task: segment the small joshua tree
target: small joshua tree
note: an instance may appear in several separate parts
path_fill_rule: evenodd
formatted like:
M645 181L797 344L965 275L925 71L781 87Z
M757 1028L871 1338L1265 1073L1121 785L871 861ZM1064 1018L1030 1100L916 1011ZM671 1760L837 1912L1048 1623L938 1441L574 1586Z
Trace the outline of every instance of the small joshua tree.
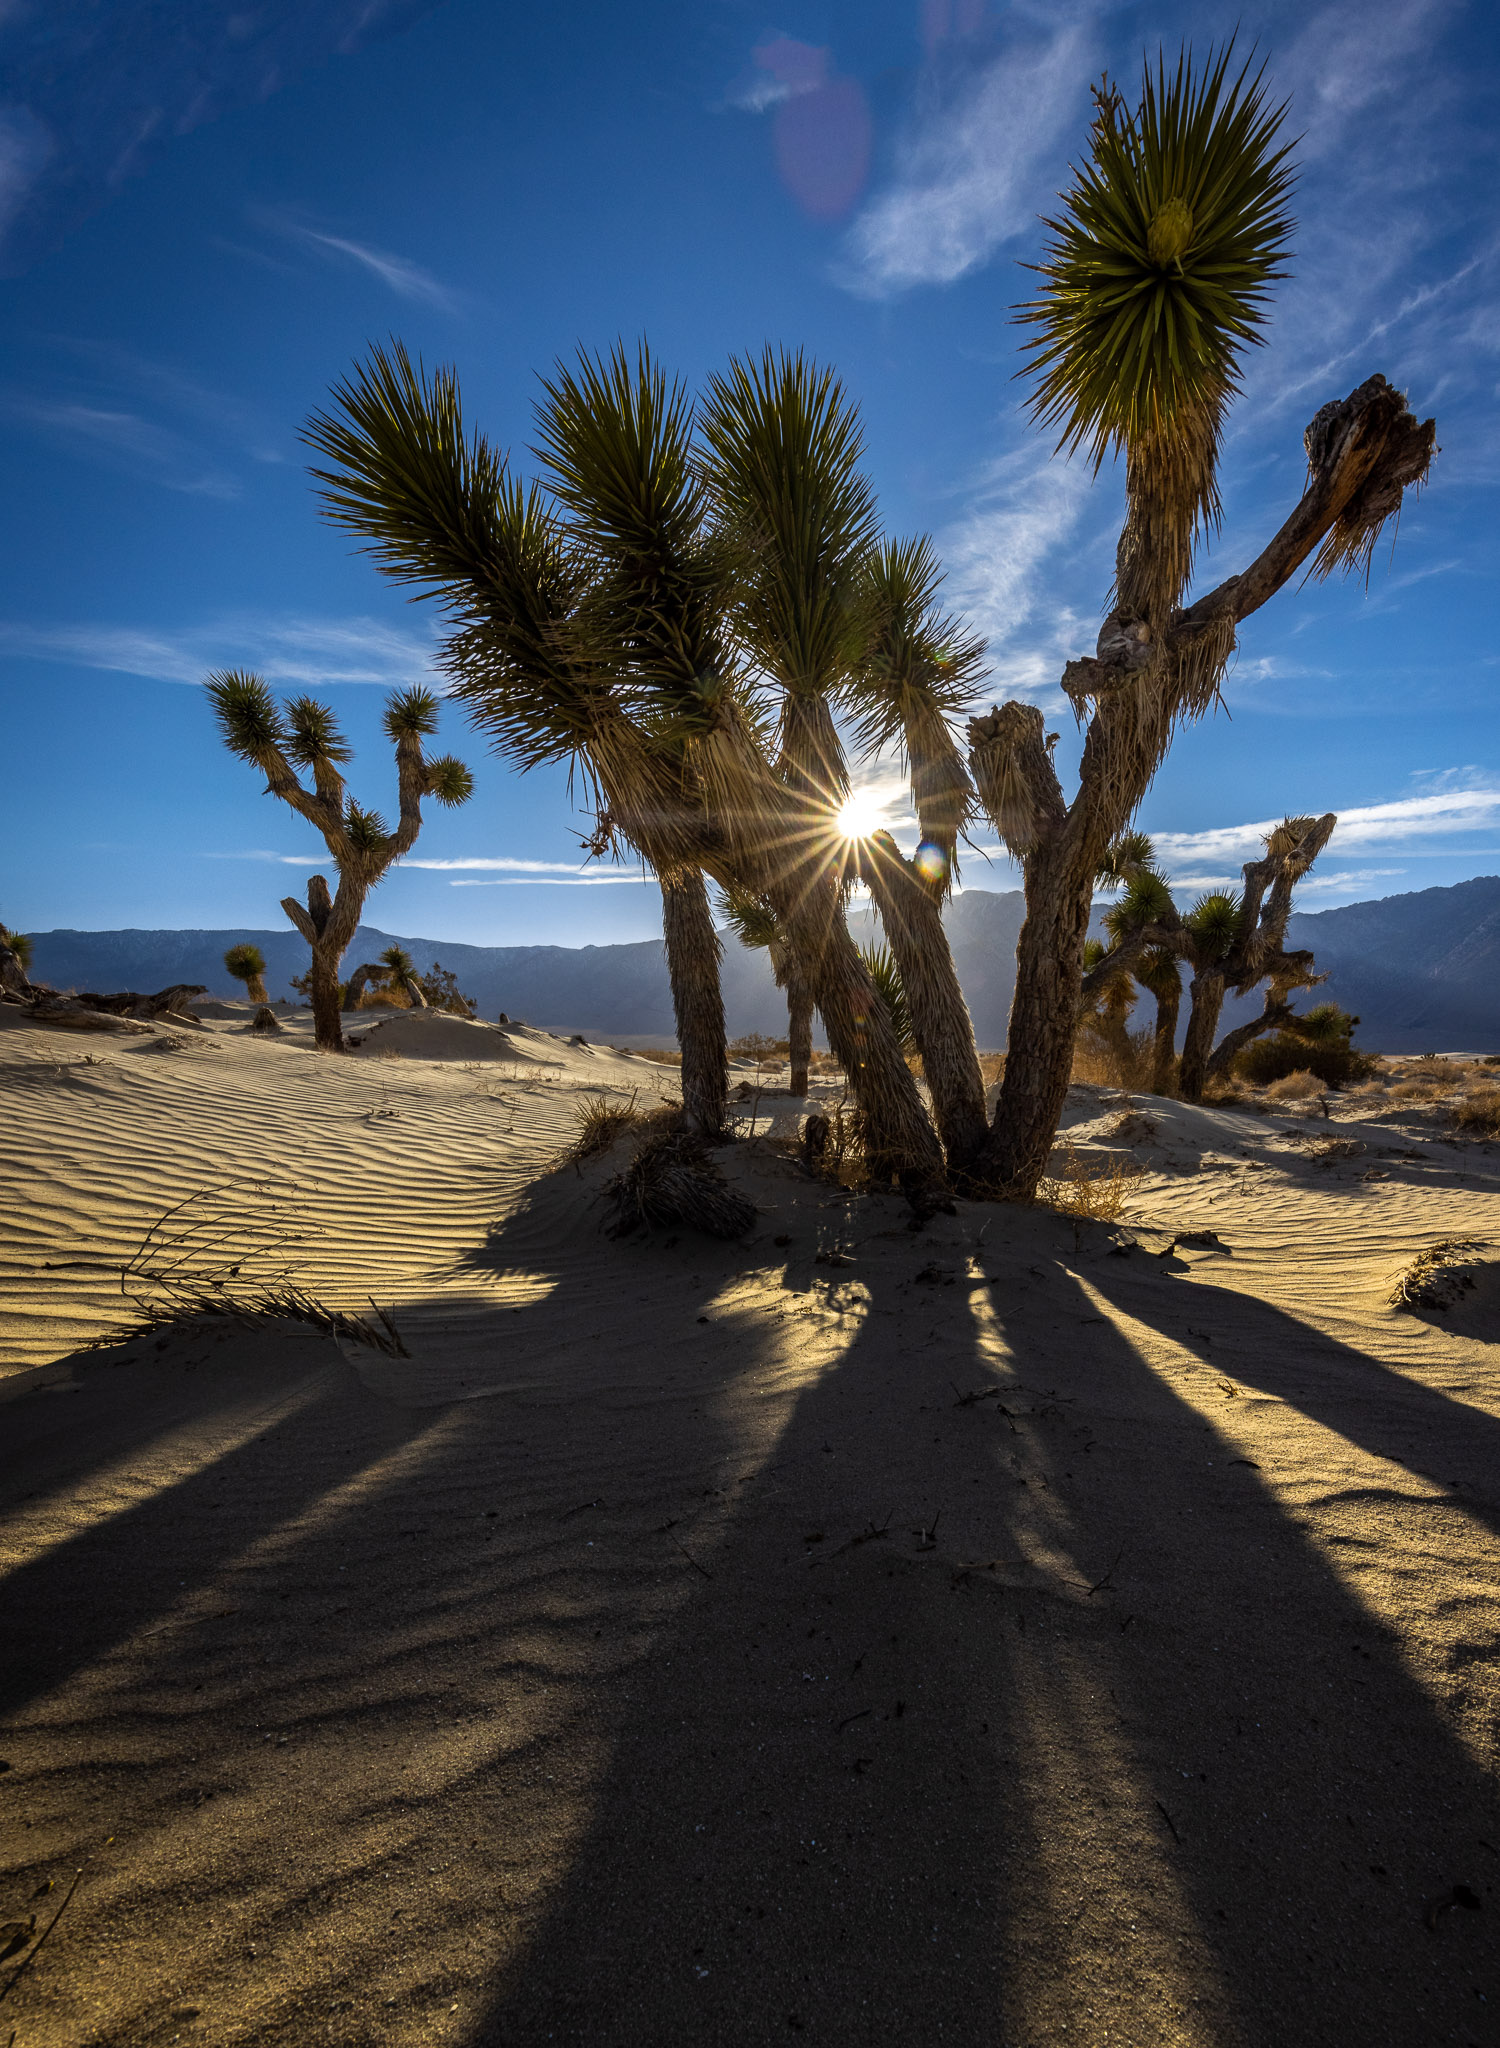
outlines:
M260 949L252 944L245 943L229 947L224 956L224 965L229 974L246 985L248 1000L263 1005L269 1001L264 981L266 962Z
M322 874L309 878L306 904L285 898L281 906L312 949L311 990L316 1044L322 1050L341 1051L339 966L359 923L368 893L415 843L421 827L421 800L428 795L451 807L467 801L474 785L470 770L453 756L426 759L421 742L437 728L437 699L423 687L391 694L383 723L395 747L399 794L399 822L391 832L381 817L349 798L339 767L352 757L329 708L309 696L296 697L280 708L260 677L232 670L209 676L206 686L228 748L266 773L267 789L321 831L340 877L336 896ZM305 788L295 769L309 769L314 787Z

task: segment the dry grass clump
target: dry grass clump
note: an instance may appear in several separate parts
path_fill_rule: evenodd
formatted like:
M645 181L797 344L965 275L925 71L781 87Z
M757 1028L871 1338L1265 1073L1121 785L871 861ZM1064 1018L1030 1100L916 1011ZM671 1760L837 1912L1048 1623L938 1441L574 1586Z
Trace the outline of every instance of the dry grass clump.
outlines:
M611 1235L621 1238L643 1225L683 1225L717 1238L732 1239L743 1235L755 1223L756 1207L728 1183L699 1137L681 1128L657 1128L647 1136L625 1168L606 1185L605 1193L613 1212Z
M1132 1160L1116 1159L1092 1172L1068 1139L1063 1140L1065 1161L1062 1178L1041 1181L1036 1201L1076 1220L1117 1221L1133 1184L1142 1177L1143 1169Z
M615 1047L611 1049L654 1063L681 1068L682 1056L680 1050L670 1050L655 1048L635 1048Z
M802 1146L804 1162L817 1177L834 1185L851 1189L865 1186L870 1178L870 1169L862 1144L857 1115L840 1102L826 1114L814 1113L807 1118L803 1127Z
M982 1080L986 1088L997 1085L1003 1078L1006 1062L1006 1056L1003 1052L979 1055L979 1066Z
M1476 1088L1461 1099L1450 1112L1450 1120L1454 1127L1468 1134L1489 1137L1500 1136L1500 1087L1489 1085Z
M405 994L381 988L363 990L354 1007L360 1011L389 1010L407 1010L412 1006Z
M1286 1075L1269 1085L1266 1091L1267 1099L1277 1103L1304 1101L1320 1096L1324 1091L1324 1084L1310 1070L1302 1069Z
M1467 1270L1475 1254L1487 1248L1487 1240L1452 1239L1440 1241L1416 1257L1396 1279L1387 1298L1392 1307L1445 1313L1475 1284L1473 1275Z
M637 1093L633 1092L627 1103L612 1102L602 1095L582 1097L573 1110L578 1133L562 1156L561 1164L579 1166L585 1161L608 1151L624 1133L645 1121L643 1114L636 1109Z

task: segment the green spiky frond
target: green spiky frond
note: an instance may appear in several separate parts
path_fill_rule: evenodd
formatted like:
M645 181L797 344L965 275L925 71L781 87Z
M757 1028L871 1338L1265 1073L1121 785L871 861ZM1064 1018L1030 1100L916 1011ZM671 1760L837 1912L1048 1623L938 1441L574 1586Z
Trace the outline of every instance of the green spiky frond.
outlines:
M1147 925L1159 923L1173 915L1173 901L1166 880L1153 870L1140 869L1134 874L1117 901L1105 915L1104 926L1115 941Z
M909 1054L916 1049L908 1000L898 965L888 947L871 944L859 949L878 1001L882 1005L902 1053Z
M454 756L446 755L425 762L425 791L446 807L457 807L468 801L473 792L474 778L467 765Z
M1261 70L1227 79L1233 41L1199 74L1186 51L1170 76L1163 57L1144 67L1140 107L1131 116L1107 80L1097 92L1089 159L1076 170L1040 266L1042 293L1017 314L1035 332L1027 344L1033 418L1058 432L1060 449L1086 451L1097 467L1112 450L1126 453L1129 512L1117 559L1116 604L1159 634L1187 584L1198 532L1218 522L1217 456L1223 410L1238 387L1243 348L1261 342L1272 283L1286 274L1282 262L1293 224L1287 205L1293 181L1288 145L1277 146L1285 108L1268 105Z
M309 696L300 696L289 700L285 708L286 742L285 751L288 759L300 766L314 768L336 763L346 763L352 759L352 750L345 741L332 712L327 706Z
M407 737L425 737L436 732L438 724L438 700L434 692L422 686L413 686L404 691L393 693L383 714L383 725L388 736L394 741Z
M280 710L265 683L253 673L233 670L214 672L207 677L205 686L225 743L233 754L263 769L269 769L286 742Z
M346 816L344 829L351 845L359 854L373 855L384 852L390 835L383 819L378 812L366 809L351 800Z
M861 638L859 591L863 562L875 540L874 498L859 468L863 437L857 411L834 374L797 355L768 348L758 361L733 359L726 374L713 376L701 417L707 478L722 529L744 557L735 624L753 662L784 692L783 757L789 769L816 794L832 802L847 792L847 771L826 713L828 698L842 688L858 662Z
M1195 954L1200 964L1210 965L1225 957L1231 949L1238 933L1242 908L1241 897L1229 892L1217 891L1200 896L1183 922L1192 939Z
M0 924L0 943L14 953L23 971L28 971L33 958L33 943L31 937Z
M936 599L944 572L928 537L889 541L874 550L864 565L861 600L865 613L865 638L860 658L842 694L858 743L872 752L895 745L905 760L923 840L942 887L952 885L956 842L973 805L973 786L949 721L971 707L972 692L983 671L984 641L938 610Z
M1150 949L1139 958L1133 970L1135 980L1152 995L1161 996L1181 993L1181 964L1178 955L1165 947Z
M242 943L227 949L223 957L224 966L232 977L246 981L264 975L266 968L264 956L259 948L249 943Z
M1045 222L1053 238L1038 269L1045 282L1041 296L1021 309L1019 318L1036 331L1027 345L1036 382L1030 405L1037 422L1058 429L1062 449L1085 449L1095 463L1199 409L1217 410L1237 387L1239 353L1262 338L1270 286L1286 274L1282 262L1294 221L1286 208L1294 179L1288 145L1276 146L1286 108L1268 105L1261 70L1227 79L1233 41L1199 75L1185 51L1171 77L1160 54L1155 71L1143 66L1141 105L1132 117L1107 82L1099 93L1088 162L1075 169L1061 219Z
M397 944L393 944L382 952L378 957L380 964L388 970L392 978L399 980L414 975L415 969L412 957L407 951Z
M458 617L460 629L444 650L443 667L502 752L522 768L571 758L589 732L592 706L588 686L568 658L562 641L588 574L538 490L511 477L504 456L465 430L456 375L449 369L426 375L400 343L378 349L333 391L333 410L313 414L303 438L334 466L315 470L326 518L362 538L381 569L398 580L422 584Z
M774 909L761 898L742 890L725 888L721 893L721 908L727 924L741 944L750 949L770 948L782 935L782 924Z
M572 535L596 566L592 585L574 620L572 642L579 660L611 677L639 717L680 737L712 729L723 702L735 689L734 663L723 625L733 582L730 550L707 526L707 492L693 462L693 405L682 384L669 384L642 342L632 362L618 344L606 360L580 352L575 368L557 367L538 410L539 454L549 486L568 515Z
M1107 847L1097 870L1096 881L1101 886L1128 884L1138 870L1154 875L1159 874L1153 843L1148 834L1137 829L1122 834Z
M1319 1004L1294 1020L1292 1026L1298 1036L1310 1044L1335 1047L1347 1047L1352 1039L1353 1030L1360 1021L1335 1003Z

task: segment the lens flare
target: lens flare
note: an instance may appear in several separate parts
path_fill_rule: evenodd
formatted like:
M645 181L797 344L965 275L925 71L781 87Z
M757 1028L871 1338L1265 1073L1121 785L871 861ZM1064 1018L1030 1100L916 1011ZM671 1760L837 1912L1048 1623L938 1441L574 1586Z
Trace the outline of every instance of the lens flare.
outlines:
M949 874L949 858L946 850L940 843L924 839L915 851L914 864L918 873L924 881L934 885L946 882Z

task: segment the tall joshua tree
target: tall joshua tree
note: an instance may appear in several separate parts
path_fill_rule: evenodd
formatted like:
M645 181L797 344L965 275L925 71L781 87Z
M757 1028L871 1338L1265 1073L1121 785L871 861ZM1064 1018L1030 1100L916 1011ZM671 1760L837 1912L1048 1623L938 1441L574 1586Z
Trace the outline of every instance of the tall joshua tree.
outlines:
M724 911L731 929L743 947L766 950L776 984L787 995L790 1091L793 1096L806 1096L809 1085L814 1005L812 991L783 923L770 904L742 889L729 889L724 892Z
M230 947L223 957L225 968L231 976L245 984L249 1001L264 1005L268 1000L264 979L266 964L262 951L250 942Z
M1020 316L1032 328L1033 414L1070 451L1125 455L1127 512L1117 551L1115 587L1094 657L1068 663L1061 684L1086 732L1076 794L1066 801L1038 710L1013 701L970 723L971 761L982 806L1023 867L1026 900L1005 1074L980 1167L999 1192L1028 1197L1041 1177L1066 1090L1094 877L1105 850L1127 825L1181 723L1212 707L1240 626L1309 561L1315 574L1368 566L1376 536L1430 465L1436 423L1418 424L1382 376L1319 411L1303 436L1309 471L1301 498L1274 537L1247 567L1183 609L1197 538L1218 519L1218 437L1246 345L1258 343L1290 233L1291 166L1280 133L1284 110L1268 105L1261 74L1230 77L1228 48L1199 73L1185 55L1174 71L1145 69L1139 106L1130 112L1107 82L1099 92L1088 156L1066 193L1040 268L1041 292Z
M368 893L418 840L423 799L430 796L450 807L467 801L474 787L471 772L452 755L427 759L422 744L437 728L437 698L421 687L391 694L384 715L385 730L395 746L400 820L392 832L378 813L362 808L348 793L339 768L353 757L327 705L302 695L279 707L261 678L238 670L212 674L205 683L226 746L267 775L267 790L312 824L323 835L339 877L336 895L322 874L309 878L306 905L288 896L281 906L312 950L311 985L316 1045L323 1050L342 1051L339 997L339 965L359 923ZM311 789L298 778L297 768L310 772Z
M983 643L936 607L942 571L928 538L883 543L867 560L863 589L865 638L845 695L858 741L872 752L894 747L904 756L921 837L913 857L905 857L888 831L874 834L856 849L860 874L871 890L905 991L912 1037L919 1051L950 1173L960 1184L967 1180L987 1137L984 1087L973 1030L942 921L942 908L957 877L957 841L974 804L973 787L949 723L971 694L983 655Z

